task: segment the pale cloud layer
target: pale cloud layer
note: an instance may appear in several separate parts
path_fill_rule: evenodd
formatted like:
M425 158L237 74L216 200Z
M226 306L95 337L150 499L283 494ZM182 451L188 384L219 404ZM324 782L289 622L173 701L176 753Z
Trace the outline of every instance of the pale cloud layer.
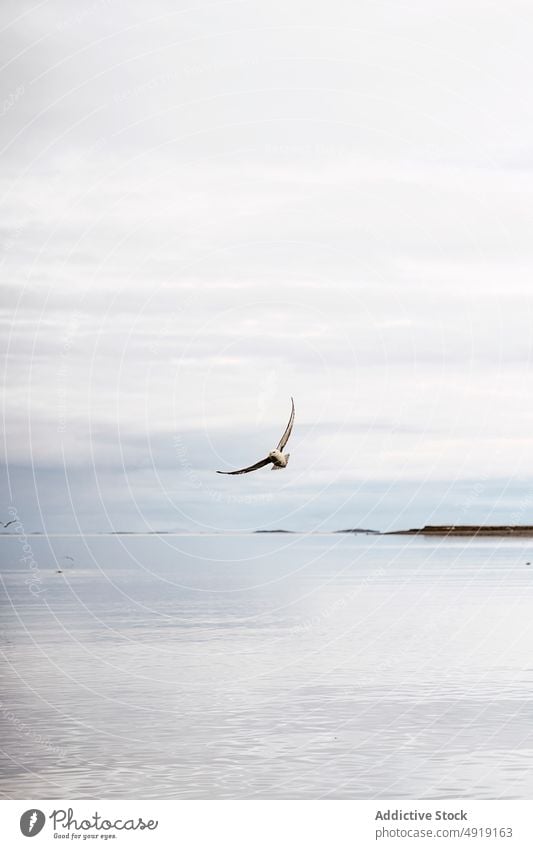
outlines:
M505 520L526 508L533 468L531 383L533 246L530 203L533 181L530 45L533 16L523 1L497 6L476 2L221 3L184 5L161 1L147 5L101 1L2 4L0 100L0 163L2 278L0 323L7 365L5 372L7 496L35 527L203 528L388 526L438 520ZM226 480L212 470L252 462L276 443L287 417L290 394L297 400L297 421L287 473Z

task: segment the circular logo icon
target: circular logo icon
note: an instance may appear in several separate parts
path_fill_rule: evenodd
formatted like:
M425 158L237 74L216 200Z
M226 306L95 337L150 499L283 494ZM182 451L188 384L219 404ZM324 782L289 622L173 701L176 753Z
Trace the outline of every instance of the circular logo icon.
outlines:
M37 809L29 809L23 813L20 819L20 828L23 835L27 837L32 837L38 834L42 829L46 820L45 814L41 811Z

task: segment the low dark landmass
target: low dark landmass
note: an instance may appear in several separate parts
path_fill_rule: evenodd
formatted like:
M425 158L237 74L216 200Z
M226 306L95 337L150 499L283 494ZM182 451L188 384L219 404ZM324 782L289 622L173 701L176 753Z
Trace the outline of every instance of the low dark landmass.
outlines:
M496 536L533 537L533 526L523 525L498 526L496 525L457 525L439 526L427 525L422 528L415 528L407 530L391 531L385 533L388 535L413 535L436 536Z
M381 535L380 531L374 529L352 528L347 529L342 529L329 532L335 534L364 534ZM299 531L283 529L278 529L266 530L261 529L253 531L254 534L274 534L278 533L289 534L293 534L302 533ZM303 533L320 533L311 531Z

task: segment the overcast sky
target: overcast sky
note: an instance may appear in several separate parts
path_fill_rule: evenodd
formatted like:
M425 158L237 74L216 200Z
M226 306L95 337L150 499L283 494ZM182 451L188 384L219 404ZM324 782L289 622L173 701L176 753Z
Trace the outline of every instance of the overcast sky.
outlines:
M134 5L126 0L3 1L0 39L1 323L6 355L6 509L13 504L28 530L195 529L401 527L433 521L533 521L532 279L533 108L531 102L533 15L527 2L500 4L469 0L177 3L169 0ZM275 446L288 419L291 394L296 400L296 421L288 470L231 478L213 472L253 463Z

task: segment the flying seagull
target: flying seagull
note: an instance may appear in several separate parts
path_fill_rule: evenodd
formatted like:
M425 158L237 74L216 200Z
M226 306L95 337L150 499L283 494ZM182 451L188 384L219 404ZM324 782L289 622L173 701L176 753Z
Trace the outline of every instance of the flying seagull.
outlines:
M4 522L0 522L1 525L5 528L14 523L15 523L16 520L13 519L5 523Z
M283 450L287 443L291 434L293 426L295 414L294 399L291 397L292 408L288 424L276 448L269 453L267 457L263 459L251 466L241 469L227 472L221 471L217 471L218 474L238 475L251 472L263 467L271 463L273 470L287 467L290 455L290 453L284 454Z

